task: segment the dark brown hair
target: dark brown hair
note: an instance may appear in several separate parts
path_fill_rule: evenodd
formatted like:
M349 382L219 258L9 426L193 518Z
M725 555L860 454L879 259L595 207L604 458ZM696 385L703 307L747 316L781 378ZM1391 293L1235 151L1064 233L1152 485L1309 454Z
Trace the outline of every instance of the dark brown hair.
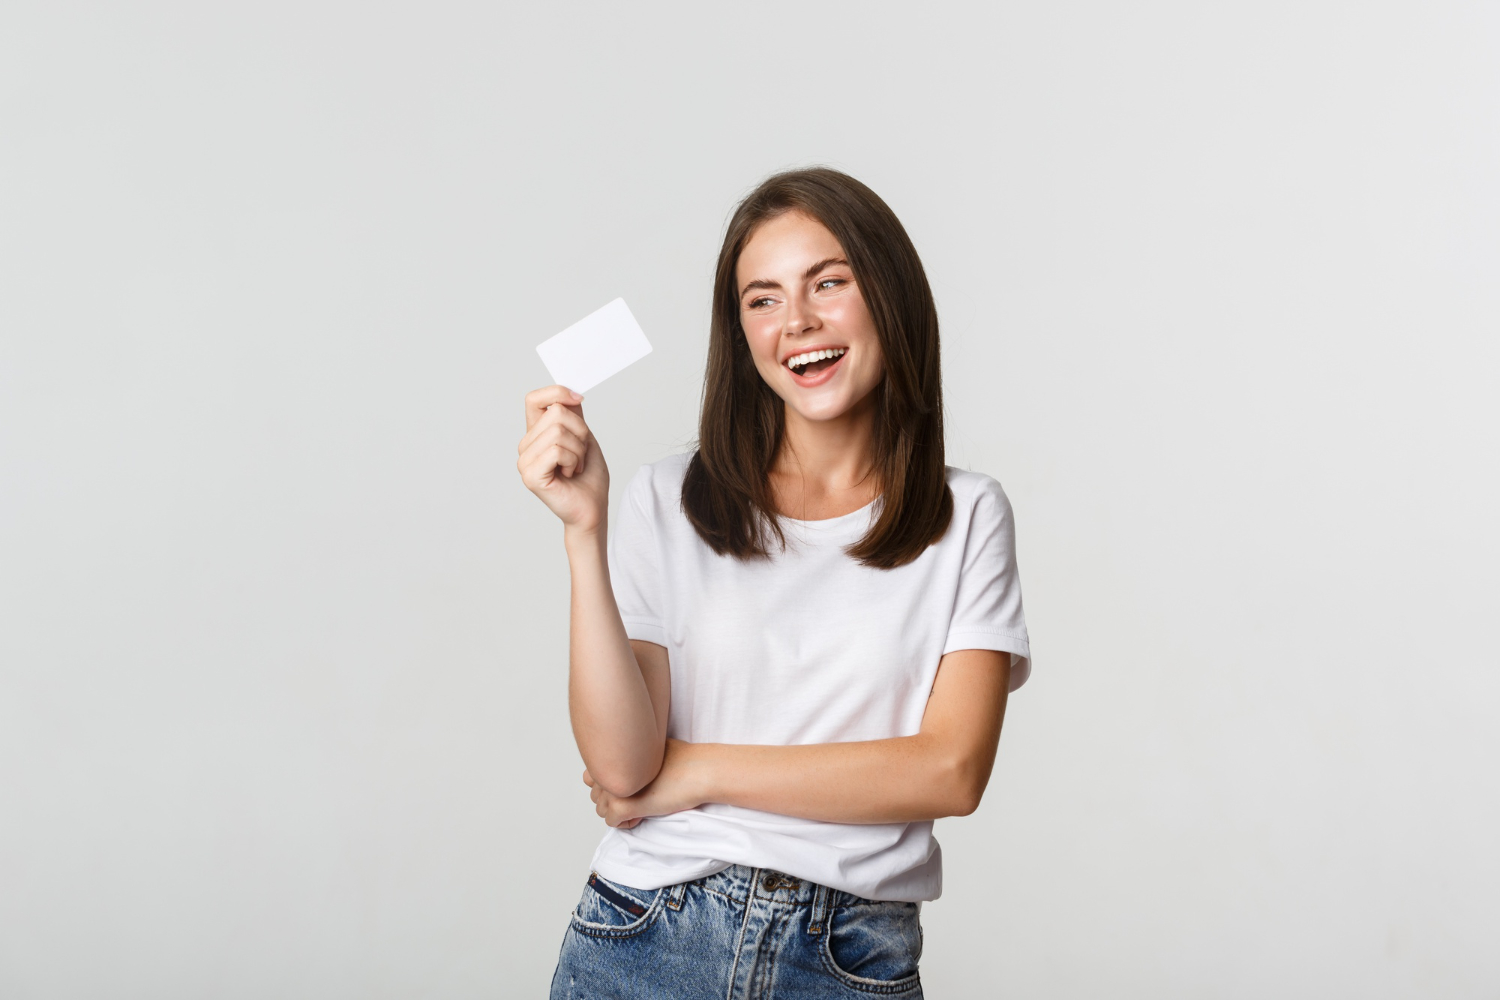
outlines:
M916 248L892 210L870 188L846 174L827 168L782 172L767 179L739 204L729 223L717 264L707 366L701 410L698 448L687 470L682 493L683 511L704 541L718 553L743 558L766 557L771 538L785 546L768 479L784 433L784 403L758 374L741 325L736 269L741 253L760 224L789 211L799 211L821 222L839 242L872 317L884 358L884 377L875 390L875 469L882 492L877 519L865 536L846 551L869 567L892 568L911 562L944 534L952 517L953 499L946 482L937 312Z

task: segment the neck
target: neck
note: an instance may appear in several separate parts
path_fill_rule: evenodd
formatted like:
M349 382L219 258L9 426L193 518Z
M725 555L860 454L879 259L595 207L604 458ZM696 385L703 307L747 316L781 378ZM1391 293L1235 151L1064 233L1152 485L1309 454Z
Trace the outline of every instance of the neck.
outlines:
M878 497L880 487L874 460L874 402L867 398L845 415L830 421L811 421L787 407L781 446L769 476L781 511L788 516L805 519L821 519L855 511Z

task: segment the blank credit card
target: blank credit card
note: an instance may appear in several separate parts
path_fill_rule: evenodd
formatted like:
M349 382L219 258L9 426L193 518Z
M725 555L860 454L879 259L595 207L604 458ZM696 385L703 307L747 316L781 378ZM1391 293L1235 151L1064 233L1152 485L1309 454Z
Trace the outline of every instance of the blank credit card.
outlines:
M651 345L622 298L618 298L540 344L536 350L556 383L582 394L651 352Z

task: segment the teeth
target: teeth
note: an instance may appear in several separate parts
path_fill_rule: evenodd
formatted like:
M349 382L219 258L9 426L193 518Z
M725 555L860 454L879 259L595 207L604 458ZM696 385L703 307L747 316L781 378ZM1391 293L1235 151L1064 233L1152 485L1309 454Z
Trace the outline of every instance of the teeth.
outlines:
M847 348L832 348L808 352L788 358L785 364L790 368L796 368L827 358L837 357L846 353Z

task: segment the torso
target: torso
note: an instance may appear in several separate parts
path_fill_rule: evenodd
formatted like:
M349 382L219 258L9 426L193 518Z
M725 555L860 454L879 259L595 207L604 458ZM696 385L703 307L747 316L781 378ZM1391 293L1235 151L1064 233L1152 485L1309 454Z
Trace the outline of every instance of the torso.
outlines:
M697 536L681 509L681 483L688 455L649 465L625 492L611 537L611 575L629 637L665 646L670 658L671 707L668 735L693 742L787 745L887 738L917 734L942 654L950 648L1000 649L1029 656L1010 546L1009 507L997 483L985 476L949 469L955 516L947 534L913 562L888 571L861 565L843 551L866 532L879 505L850 498L809 510L831 516L782 520L788 549L752 561L717 555ZM592 865L604 877L643 889L693 879L739 864L776 869L868 898L917 900L935 898L940 885L940 861L930 822L902 824L832 824L722 805L708 805L607 832ZM961 585L993 569L1002 583L973 598ZM1013 667L1012 684L1024 679L1026 666Z

